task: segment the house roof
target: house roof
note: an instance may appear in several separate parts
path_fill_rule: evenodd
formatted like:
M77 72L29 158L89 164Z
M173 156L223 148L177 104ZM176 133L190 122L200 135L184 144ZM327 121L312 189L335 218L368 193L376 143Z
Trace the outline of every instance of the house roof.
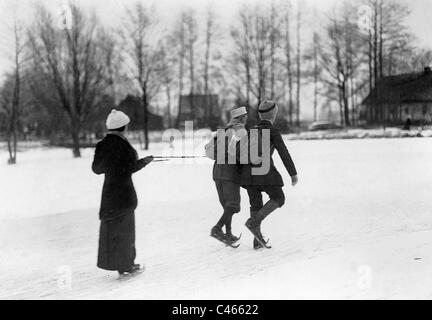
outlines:
M363 104L368 105L375 103L380 104L394 104L424 102L432 102L432 72L429 68L425 68L425 72L417 73L403 74L385 77L380 80L376 88L374 88L367 98L363 102Z

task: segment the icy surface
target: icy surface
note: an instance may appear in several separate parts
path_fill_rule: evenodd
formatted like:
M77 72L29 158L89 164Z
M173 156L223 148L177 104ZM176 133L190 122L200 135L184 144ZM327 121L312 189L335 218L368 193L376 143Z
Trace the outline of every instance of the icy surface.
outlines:
M271 239L273 250L256 252L251 249L252 238L243 226L248 216L247 194L242 192L242 212L234 217L234 233L243 233L242 246L237 250L223 247L209 236L210 229L216 222L221 212L211 174L212 162L205 160L198 163L191 162L155 163L134 176L140 203L136 213L138 261L145 264L147 271L130 282L118 282L116 274L95 268L99 222L97 215L103 179L90 171L93 150L84 150L82 159L72 159L70 151L61 149L39 149L20 153L18 166L6 166L7 153L0 153L0 297L4 299L298 299L312 298L375 299L432 299L432 139L401 139L308 141L288 141L288 146L298 167L300 183L296 188L286 185L287 204L264 223L262 232ZM148 153L140 151L140 155L158 154L165 145L155 144ZM289 178L277 157L277 163L287 183ZM70 287L66 276L71 271Z

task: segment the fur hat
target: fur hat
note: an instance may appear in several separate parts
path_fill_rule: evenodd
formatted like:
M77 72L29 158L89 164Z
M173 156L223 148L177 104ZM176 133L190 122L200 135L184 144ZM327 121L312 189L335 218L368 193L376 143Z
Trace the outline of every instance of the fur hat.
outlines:
M231 111L231 118L234 119L240 117L244 115L247 115L247 112L246 107L239 107L241 108L237 108Z
M274 101L268 100L264 100L260 105L258 110L260 118L264 120L266 120L274 122L276 118L278 111L278 107Z
M106 124L108 130L113 130L118 129L124 127L130 123L130 119L126 114L121 111L115 110L114 108L110 114L107 119Z

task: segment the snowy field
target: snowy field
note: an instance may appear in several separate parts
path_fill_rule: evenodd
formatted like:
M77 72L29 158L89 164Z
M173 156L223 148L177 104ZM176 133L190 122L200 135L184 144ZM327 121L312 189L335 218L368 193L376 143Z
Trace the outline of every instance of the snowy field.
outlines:
M139 202L137 213L137 262L144 263L147 269L143 275L128 282L118 282L116 274L96 269L96 259L99 221L98 210L103 179L90 171L93 150L84 150L82 159L72 159L70 150L60 149L37 149L20 153L18 166L6 166L7 154L3 150L0 155L0 298L5 299L392 299L432 299L432 139L401 139L306 141L289 141L288 146L298 167L300 183L296 188L286 187L287 205L264 222L263 233L271 238L272 250L255 252L251 246L252 238L243 226L249 212L246 192L242 193L242 212L234 218L233 231L244 234L239 250L224 247L208 236L221 211L211 177L212 162L206 160L199 162L155 163L134 176ZM164 145L154 144L151 151L140 155L158 154ZM287 171L280 170L288 183Z

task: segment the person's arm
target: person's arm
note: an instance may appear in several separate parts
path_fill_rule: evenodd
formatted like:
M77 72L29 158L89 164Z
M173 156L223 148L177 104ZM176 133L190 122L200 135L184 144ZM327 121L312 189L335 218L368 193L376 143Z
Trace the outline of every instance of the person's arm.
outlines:
M120 154L124 155L122 161L125 165L119 166L129 173L133 174L143 169L144 168L154 160L153 156L146 157L142 159L138 159L138 157L136 151L129 145L126 146L128 147L123 149L126 149Z
M104 174L106 170L104 158L101 151L101 147L99 143L98 143L96 147L94 158L92 165L92 170L95 174L99 175Z
M282 137L280 133L277 129L272 129L271 136L271 137L276 149L278 152L282 160L285 167L290 175L291 176L293 185L297 184L298 180L297 175L297 171L295 165Z
M216 144L216 136L212 136L211 140L209 142L205 147L205 152L207 157L212 160L216 160L217 155Z
M143 169L144 168L154 160L154 158L153 156L149 156L138 160L134 159L130 162L129 166L129 170L132 174L137 172Z

